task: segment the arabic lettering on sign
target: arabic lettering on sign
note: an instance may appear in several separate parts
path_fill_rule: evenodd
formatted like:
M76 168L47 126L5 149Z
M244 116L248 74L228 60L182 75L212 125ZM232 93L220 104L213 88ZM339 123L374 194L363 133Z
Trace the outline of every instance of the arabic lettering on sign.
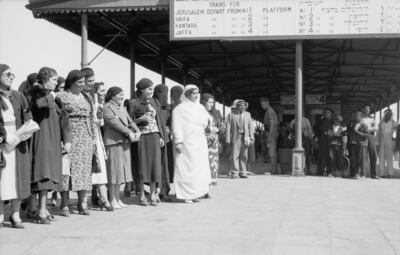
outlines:
M400 1L396 0L248 0L244 1L232 0L173 0L171 14L171 38L176 40L183 39L241 39L250 37L266 39L324 38L333 37L338 38L365 37L390 37L399 36L400 30Z

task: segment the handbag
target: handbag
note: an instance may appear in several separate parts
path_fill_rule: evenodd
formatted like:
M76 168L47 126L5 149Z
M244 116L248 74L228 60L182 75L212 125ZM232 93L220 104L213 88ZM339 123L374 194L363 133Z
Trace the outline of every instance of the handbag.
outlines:
M6 167L6 160L4 155L3 150L0 150L0 169L2 169Z
M101 170L100 165L98 161L97 151L97 147L98 146L94 145L94 150L92 156L92 173L101 173Z

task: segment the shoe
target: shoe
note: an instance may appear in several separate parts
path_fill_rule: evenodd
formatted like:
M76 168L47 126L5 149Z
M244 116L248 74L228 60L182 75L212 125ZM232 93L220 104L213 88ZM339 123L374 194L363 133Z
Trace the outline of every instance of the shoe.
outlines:
M125 204L120 200L117 201L121 208L124 208L129 207Z
M115 200L116 201L111 202L111 207L112 205L113 209L122 209L122 208L119 203Z
M127 197L131 197L131 191L125 190L124 192L124 196Z
M68 207L63 207L65 208L61 208L61 210L60 215L66 217L70 217L71 215L70 211Z
M44 224L48 225L51 224L50 220L46 217L42 217L38 215L37 214L35 221L35 223L40 224Z
M265 175L272 175L271 172L268 171L263 174Z
M4 226L4 219L0 224L0 228L3 228Z
M88 208L86 207L88 206L84 207L83 208L83 204L77 204L78 213L80 214L89 216L90 214L90 212Z
M28 209L25 210L26 216L26 218L31 219L36 219L36 211L31 211Z
M247 171L247 175L251 176L255 176L257 174L253 173L255 172Z
M173 202L173 199L169 196L163 196L161 199L162 202Z
M50 205L51 203L51 206L57 206L57 194L58 193L54 192L52 194Z
M12 216L10 216L10 220L12 228L20 229L24 229L25 227L22 223L22 221L17 222L15 221L14 220Z
M103 210L104 207L107 211L114 211L114 209L112 205L107 201L105 202L100 202L99 206L101 211Z
M184 203L191 204L193 204L193 200L184 200Z
M157 203L161 203L161 200L159 194L155 194L155 199ZM163 197L163 196L162 195L162 197Z
M150 202L150 205L153 206L158 206L159 202L158 204L157 200L152 199Z
M231 178L232 179L236 179L240 177L236 175L232 175Z
M382 179L380 177L376 176L372 177L370 178L372 179Z
M208 193L204 195L203 198L206 199L211 199L211 197Z
M241 178L248 178L248 175L246 174L247 175L243 174L238 176Z
M140 205L144 206L148 206L149 204L148 200L146 199L148 198L140 198L140 202L139 200Z
M197 203L201 201L199 198L198 198L191 200L195 203Z
M47 216L46 219L47 219L51 222L57 221L57 220L54 215L51 214Z

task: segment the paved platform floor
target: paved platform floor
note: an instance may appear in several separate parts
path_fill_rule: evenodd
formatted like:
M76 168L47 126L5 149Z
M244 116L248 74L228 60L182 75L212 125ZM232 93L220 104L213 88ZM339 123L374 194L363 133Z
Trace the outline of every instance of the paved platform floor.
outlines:
M138 254L142 255L153 254L195 255L200 254L232 255L239 254L257 255L264 254L290 255L303 254L383 255L400 254L400 179L374 180L369 179L359 180L319 177L298 177L257 175L246 179L233 179L221 178L218 185L211 191L212 199L193 204L176 203L164 203L157 207L142 207L136 204L136 197L125 199L125 203L132 204L128 208L111 212L100 211L93 208L91 217L74 214L69 218L57 217L58 221L49 225L41 225L25 222L26 230L11 229L7 226L0 230L0 254L5 255L28 254L67 254L71 255L86 254Z

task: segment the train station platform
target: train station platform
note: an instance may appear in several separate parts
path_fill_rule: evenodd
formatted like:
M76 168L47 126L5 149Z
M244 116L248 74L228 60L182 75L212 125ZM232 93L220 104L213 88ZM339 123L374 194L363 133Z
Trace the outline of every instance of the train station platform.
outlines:
M100 211L94 207L91 217L76 214L76 206L71 206L75 213L69 219L57 215L57 221L48 226L25 222L26 230L10 229L7 221L4 228L0 230L0 254L28 254L32 255L63 254L73 255L84 254L146 254L202 255L206 254L229 255L242 254L313 255L335 254L346 255L389 255L400 254L400 187L398 179L386 179L376 180L366 179L360 180L320 177L300 177L256 175L246 179L236 179L220 178L218 185L211 190L212 199L203 200L199 203L187 204L176 201L172 203L163 203L156 207L144 207L137 205L137 197L131 197L123 200L130 207L112 212Z

